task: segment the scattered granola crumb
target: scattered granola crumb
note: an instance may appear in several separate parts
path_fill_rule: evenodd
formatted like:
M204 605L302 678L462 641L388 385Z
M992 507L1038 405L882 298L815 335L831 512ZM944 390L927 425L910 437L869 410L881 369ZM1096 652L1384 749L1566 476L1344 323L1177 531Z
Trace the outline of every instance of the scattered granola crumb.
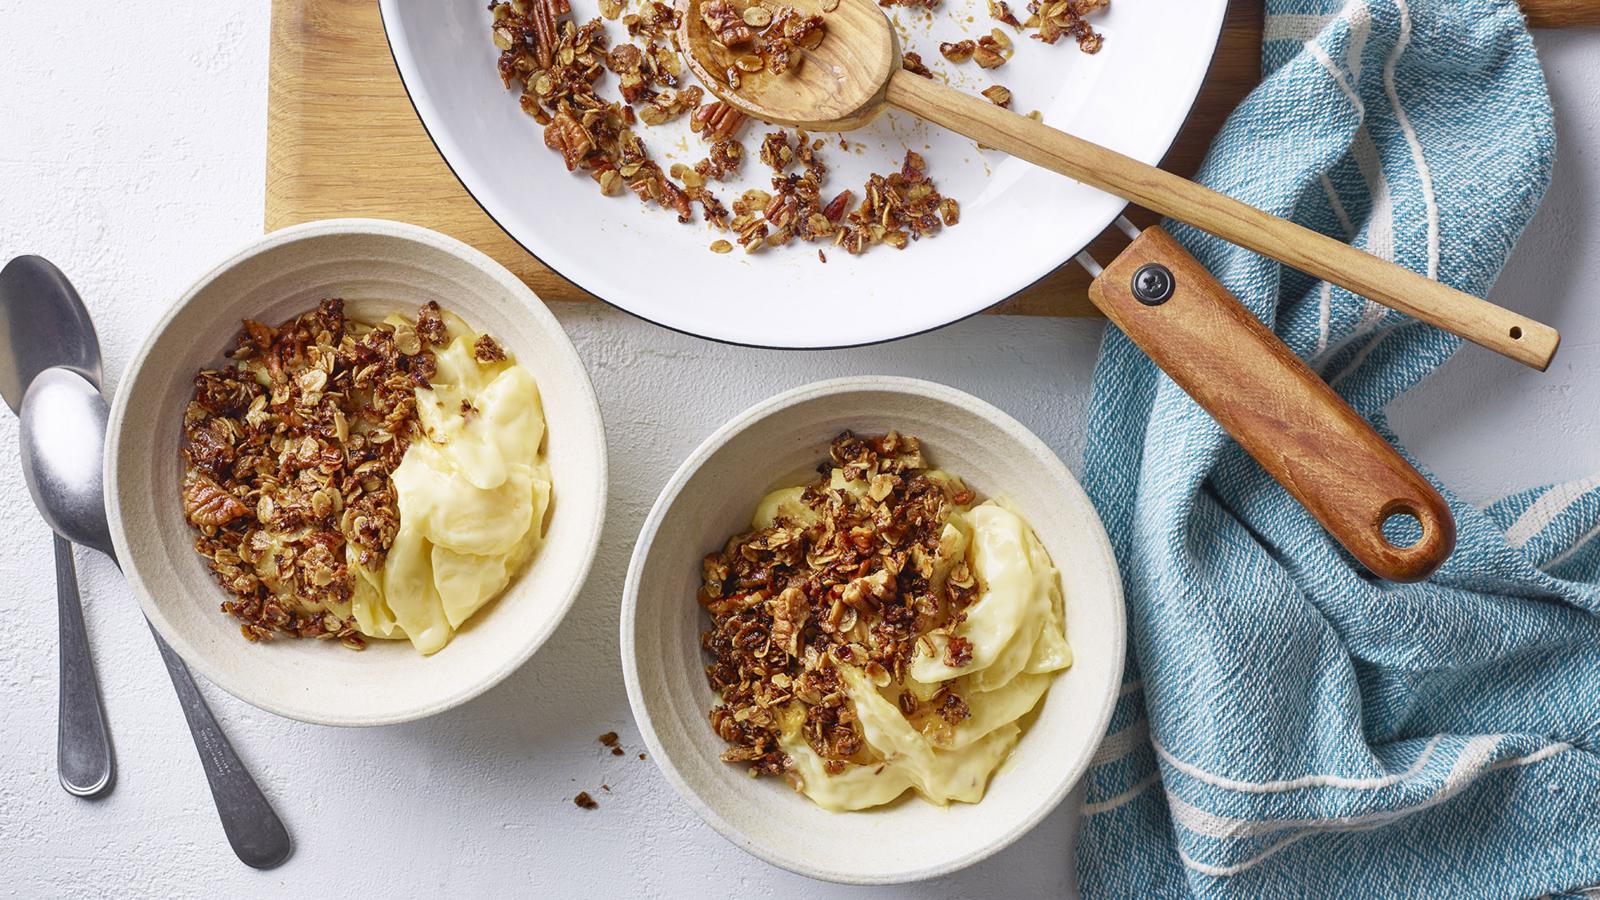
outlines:
M725 254L731 252L732 248L732 244L726 240L719 239L712 242L709 247L712 252L720 254Z
M827 259L822 249L820 247L817 252L817 255L820 263L827 264Z
M610 749L613 756L622 756L625 752L622 747L618 746L614 746Z
M902 67L912 73L929 79L933 79L933 73L923 62L919 54L913 51L909 51L902 54Z
M637 755L640 761L646 760L647 756L643 751Z
M993 28L990 34L978 38L970 58L981 67L987 69L997 68L1009 60L1014 53L1013 45L1009 37L998 28Z
M503 349L493 337L487 334L481 334L474 344L474 355L477 361L484 363L491 363L506 359L506 355Z
M996 84L982 90L982 95L998 106L1005 108L1009 108L1012 101L1012 94L1010 90L1002 85Z
M593 799L589 793L585 791L578 794L574 797L573 801L576 806L582 809L589 810L593 810L598 808L599 804Z
M1004 0L988 0L988 7L991 17L1020 31L1023 27Z
M950 62L959 64L971 60L976 50L976 43L970 39L965 39L955 42L944 42L939 45L940 53Z
M1090 54L1097 53L1103 44L1103 36L1094 30L1084 17L1109 5L1109 0L1031 0L1027 6L1030 16L1023 27L1037 29L1032 36L1046 44L1055 44L1063 35L1069 35L1075 39L1081 51Z

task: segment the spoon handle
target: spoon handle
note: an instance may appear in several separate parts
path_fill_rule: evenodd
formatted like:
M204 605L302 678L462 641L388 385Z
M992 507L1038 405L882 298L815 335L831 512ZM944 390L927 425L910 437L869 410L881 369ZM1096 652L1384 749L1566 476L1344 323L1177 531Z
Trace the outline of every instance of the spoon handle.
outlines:
M1389 443L1161 227L1146 228L1091 284L1088 296L1100 310L1201 406L1367 569L1388 581L1413 582L1428 577L1448 558L1455 544L1455 524L1445 499ZM1421 531L1410 544L1391 541L1384 531L1385 522L1397 515L1410 517Z
M59 657L58 770L60 783L67 792L80 797L95 797L110 791L115 775L114 759L86 630L70 543L58 535L54 539L55 569L58 599Z
M258 785L238 757L205 701L185 663L152 626L151 630L173 683L201 760L226 837L239 859L255 869L271 869L285 862L293 851L288 832Z
M1453 288L1168 172L999 107L984 99L902 70L891 75L885 96L888 104L916 114L984 144L1049 169L1195 227L1426 322L1541 371L1547 368L1559 344L1559 333L1551 327Z

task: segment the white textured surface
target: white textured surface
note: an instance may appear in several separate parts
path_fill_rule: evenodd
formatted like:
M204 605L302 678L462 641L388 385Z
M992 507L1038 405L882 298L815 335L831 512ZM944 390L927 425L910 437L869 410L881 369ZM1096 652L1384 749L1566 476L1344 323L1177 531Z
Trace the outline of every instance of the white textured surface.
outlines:
M883 372L941 380L995 402L1075 462L1098 327L1092 323L984 317L889 347L807 355L748 352L670 334L605 308L558 308L593 375L610 432L613 482L610 517L594 576L561 630L529 665L480 699L433 720L376 730L340 730L289 723L207 690L220 717L299 842L296 858L269 874L246 870L227 851L173 695L128 591L108 562L80 552L86 611L117 751L120 782L107 800L89 803L66 796L54 779L55 621L49 543L13 463L0 462L0 621L0 891L27 898L67 894L246 896L294 890L389 895L580 890L595 895L865 896L874 892L814 885L745 856L701 824L645 761L607 756L593 737L612 728L637 749L617 663L616 609L633 536L667 474L702 437L743 406L788 387L829 375ZM96 314L111 374L120 372L153 317L208 265L260 231L269 4L127 2L98 5L92 15L36 0L0 0L0 257L37 251L66 269ZM1555 367L1543 376L1470 348L1392 410L1392 421L1412 450L1470 500L1600 470L1600 321L1593 308L1600 265L1600 82L1594 78L1600 31L1540 36L1560 116L1561 158L1551 194L1494 298L1557 325L1566 337ZM1071 812L1064 809L1007 852L944 881L880 892L921 897L1060 895L1070 888ZM15 419L0 414L0 461L17 459ZM569 802L578 789L598 794L602 808L585 814Z

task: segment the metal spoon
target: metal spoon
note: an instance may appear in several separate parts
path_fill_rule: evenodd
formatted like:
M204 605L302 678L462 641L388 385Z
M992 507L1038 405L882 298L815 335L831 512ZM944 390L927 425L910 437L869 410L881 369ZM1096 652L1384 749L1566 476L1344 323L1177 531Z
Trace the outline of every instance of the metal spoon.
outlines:
M27 386L39 372L52 366L67 366L98 386L101 376L101 359L97 338L87 310L67 278L52 264L38 256L19 256L0 271L0 394L15 413L19 411ZM115 762L85 626L70 542L53 535L58 601L59 658L58 777L65 791L84 798L107 794L115 782Z
M28 388L21 407L21 447L26 480L34 501L57 534L99 551L116 561L106 514L103 485L103 463L108 407L97 387L69 369L51 368L39 373ZM267 870L281 864L292 853L292 843L284 825L227 740L182 660L152 627L152 632L177 692L199 754L227 839L240 860L253 867Z

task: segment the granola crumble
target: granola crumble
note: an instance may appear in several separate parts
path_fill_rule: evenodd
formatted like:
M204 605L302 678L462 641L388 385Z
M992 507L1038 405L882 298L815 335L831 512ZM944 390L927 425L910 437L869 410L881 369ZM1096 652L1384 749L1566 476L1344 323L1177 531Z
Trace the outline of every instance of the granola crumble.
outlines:
M715 65L713 69L730 88L737 89L745 76L764 71L775 76L783 75L801 64L803 50L816 47L824 38L826 30L822 16L803 14L791 6L772 0L769 5L761 3L736 3L732 0L706 0L700 7L702 19L712 36L710 49Z
M184 419L182 500L186 518L197 533L195 547L230 596L221 609L240 620L242 635L253 641L279 636L337 639L355 650L366 646L350 612L352 577L346 565L347 545L365 567L379 566L399 527L390 475L419 431L414 388L427 385L436 365L432 349L444 340L438 304L423 306L413 324L367 326L346 318L342 300L328 298L313 310L274 327L246 319L230 353L235 365L198 373Z
M835 439L821 471L841 470L844 486L820 478L800 494L809 522L780 515L770 527L732 536L722 551L704 557L699 602L711 618L711 627L701 635L708 682L721 698L709 715L714 730L728 745L723 761L748 763L752 775L793 775L794 760L779 746L781 721L799 722L804 740L834 774L861 758L866 744L840 679L839 663L861 668L881 687L899 686L900 712L924 734L947 732L968 715L966 705L947 682L923 702L906 688L907 669L920 640L934 633L951 634L978 595L978 585L965 560L941 559L941 532L953 511L974 502L973 493L954 479L930 476L917 439L893 433L866 439L847 432Z
M761 147L761 159L773 171L772 190L748 189L729 209L707 184L735 179L748 152L739 139L747 117L683 80L684 63L672 37L681 15L672 5L655 0L598 0L601 17L579 25L573 18L569 0L499 0L490 4L492 38L500 53L497 67L504 85L520 89L520 106L544 128L545 145L560 155L569 172L588 174L604 196L631 193L645 203L671 211L684 224L699 218L731 239L710 241L712 252L728 252L735 242L749 254L795 241L832 243L855 255L883 243L897 248L958 221L958 216L930 214L944 208L919 156L913 180L904 164L900 175L873 175L861 189L863 204L853 211L810 202L822 189L827 168L819 154L801 163L803 173L787 173L799 153ZM699 10L712 35L717 74L731 88L755 73L780 77L803 63L805 49L816 46L826 35L825 17L804 14L780 0L707 0ZM1108 5L1109 0L1031 0L1026 21L1019 21L1005 0L985 0L990 18L1049 45L1070 34L1085 53L1097 52L1103 40L1085 18ZM657 163L639 132L684 117L709 147L706 157L690 165ZM1011 38L997 27L984 36L939 44L940 53L953 63L973 62L989 70L1003 65L1016 52ZM902 54L902 67L923 77L936 77L915 51ZM597 85L606 72L614 75L621 103L605 98ZM609 47L605 20L620 22L628 40ZM1011 92L997 84L983 93L998 105L1009 108ZM883 4L932 10L938 0L879 0ZM751 196L765 194L772 205L750 217ZM823 13L837 9L837 0L823 0Z

